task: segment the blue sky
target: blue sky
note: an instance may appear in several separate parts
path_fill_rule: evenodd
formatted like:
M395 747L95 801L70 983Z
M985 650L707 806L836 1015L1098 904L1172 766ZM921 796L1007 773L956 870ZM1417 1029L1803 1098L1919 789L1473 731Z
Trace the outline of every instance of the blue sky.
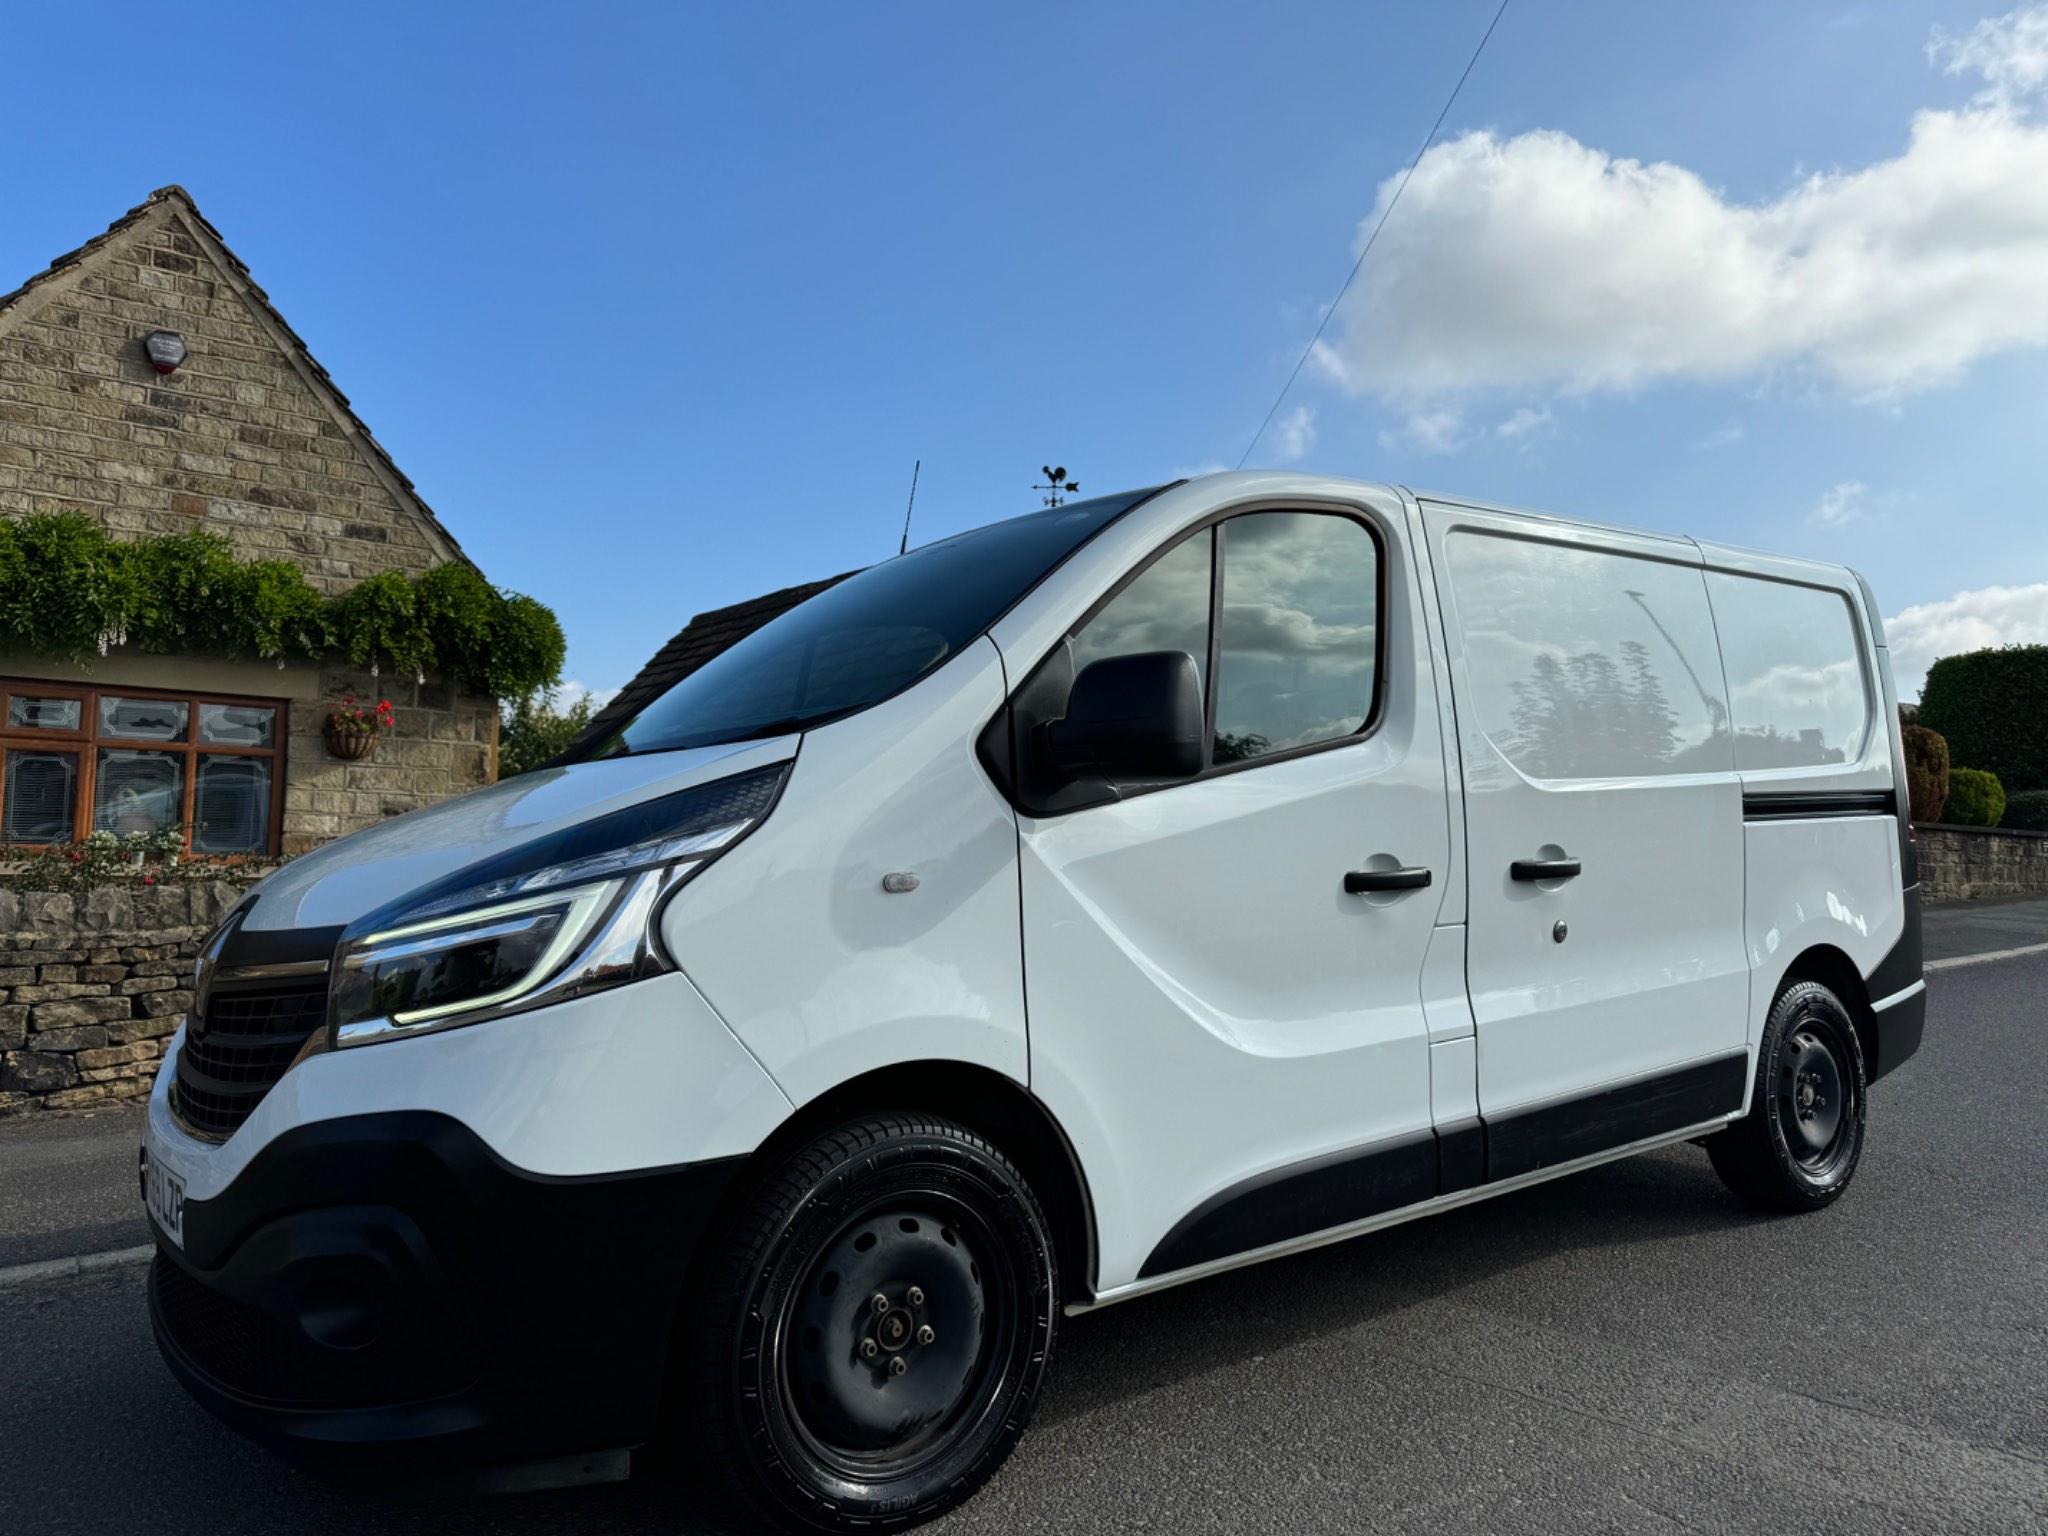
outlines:
M579 684L616 687L692 612L893 553L912 461L924 459L915 535L926 538L1031 508L1037 467L1060 460L1095 492L1235 463L1354 255L1360 227L1413 152L1493 11L1493 3L990 8L986 6L33 6L11 17L0 129L0 289L87 237L163 182L184 183L488 575L556 606ZM1456 491L1855 563L1922 652L1995 638L2048 638L2048 524L2041 494L2048 386L2048 205L2038 105L2048 10L1974 33L1997 5L1513 3L1355 290L1252 460Z

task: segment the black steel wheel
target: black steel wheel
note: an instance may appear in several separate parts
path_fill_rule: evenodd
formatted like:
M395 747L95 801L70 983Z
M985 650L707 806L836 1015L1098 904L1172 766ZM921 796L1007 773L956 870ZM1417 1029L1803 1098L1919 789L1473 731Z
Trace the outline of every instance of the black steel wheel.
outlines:
M695 1412L712 1465L754 1510L786 1528L833 1531L897 1529L930 1518L966 1498L1000 1465L1028 1421L1050 1358L1058 1314L1055 1258L1047 1222L1022 1175L995 1147L964 1127L925 1118L886 1116L856 1121L822 1135L768 1173L736 1220L698 1302Z
M1833 991L1816 981L1799 981L1785 987L1774 1004L1760 1045L1756 1079L1748 1116L1706 1142L1715 1168L1731 1189L1750 1202L1769 1209L1801 1211L1820 1208L1839 1197L1853 1176L1864 1145L1866 1070L1859 1037L1847 1008Z

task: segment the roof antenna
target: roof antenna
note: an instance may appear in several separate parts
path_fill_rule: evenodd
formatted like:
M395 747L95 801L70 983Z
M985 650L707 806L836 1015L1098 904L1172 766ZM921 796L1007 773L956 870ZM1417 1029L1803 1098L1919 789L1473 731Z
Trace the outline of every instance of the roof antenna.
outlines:
M899 546L899 556L907 552L907 543L919 474L921 470L921 458L914 463L913 477L902 535Z

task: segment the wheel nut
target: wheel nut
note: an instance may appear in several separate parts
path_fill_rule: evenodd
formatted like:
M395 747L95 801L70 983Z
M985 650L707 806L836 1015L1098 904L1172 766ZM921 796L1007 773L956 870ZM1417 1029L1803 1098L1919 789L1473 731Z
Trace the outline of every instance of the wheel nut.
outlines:
M917 1338L920 1345L931 1345L935 1339L934 1329L928 1325L924 1325L918 1331Z
M877 1292L871 1299L871 1309L877 1316L888 1311L890 1304L886 1295Z
M873 1338L864 1338L859 1345L859 1351L864 1358L871 1359L875 1358L879 1352L879 1346Z
M892 1376L901 1377L907 1370L907 1363L900 1355L890 1359L888 1370Z
M907 1304L913 1307L924 1305L925 1296L920 1287L911 1286L907 1293Z

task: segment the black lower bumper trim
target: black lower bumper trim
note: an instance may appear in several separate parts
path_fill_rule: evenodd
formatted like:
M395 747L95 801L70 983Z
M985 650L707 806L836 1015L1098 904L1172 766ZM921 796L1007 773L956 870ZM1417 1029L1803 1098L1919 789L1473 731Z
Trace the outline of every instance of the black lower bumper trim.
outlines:
M301 1127L272 1142L216 1199L186 1202L184 1249L160 1241L148 1289L152 1324L167 1364L201 1403L252 1437L306 1456L376 1452L440 1465L502 1462L637 1444L650 1436L658 1416L673 1320L698 1246L741 1159L597 1178L546 1178L511 1168L461 1124L438 1114L406 1112L346 1118Z
M1873 1082L1889 1073L1917 1052L1924 1037L1927 1008L1927 993L1924 989L1873 1014L1876 1043L1876 1061L1867 1065L1868 1079Z

